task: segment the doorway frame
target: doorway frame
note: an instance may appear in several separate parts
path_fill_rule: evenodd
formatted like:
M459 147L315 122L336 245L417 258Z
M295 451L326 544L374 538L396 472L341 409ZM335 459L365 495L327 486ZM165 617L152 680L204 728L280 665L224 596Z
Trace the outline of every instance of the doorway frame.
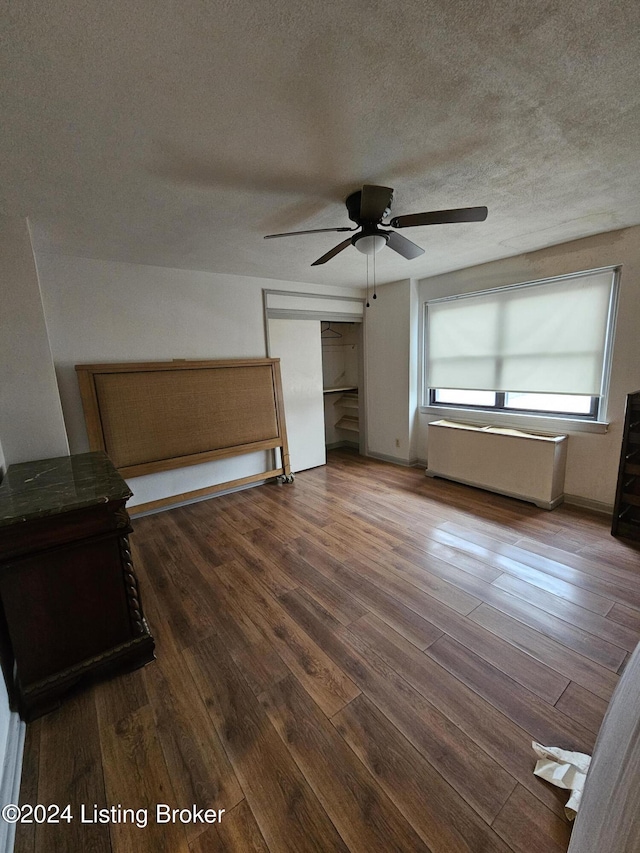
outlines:
M364 297L332 295L315 292L308 292L263 288L263 314L266 354L270 358L269 319L298 319L353 323L361 324L361 351L359 355L359 385L362 384L361 393L359 388L360 405L359 414L362 429L359 441L361 455L368 455L368 430L366 401L367 397L367 374L364 361L366 346L365 301ZM315 307L303 308L288 308L269 306L269 296L279 296L310 299L331 302L335 305L320 309ZM357 303L362 306L359 313L349 310L339 311L340 302Z

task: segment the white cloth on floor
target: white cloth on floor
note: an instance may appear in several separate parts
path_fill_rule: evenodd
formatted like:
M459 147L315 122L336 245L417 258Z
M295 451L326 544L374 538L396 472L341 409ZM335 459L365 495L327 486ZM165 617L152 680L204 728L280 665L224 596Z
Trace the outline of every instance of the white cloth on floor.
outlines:
M544 779L557 787L570 790L571 794L565 806L565 813L570 820L574 819L578 810L591 758L588 754L564 750L556 747L546 747L534 741L532 747L539 759L534 769L534 775Z

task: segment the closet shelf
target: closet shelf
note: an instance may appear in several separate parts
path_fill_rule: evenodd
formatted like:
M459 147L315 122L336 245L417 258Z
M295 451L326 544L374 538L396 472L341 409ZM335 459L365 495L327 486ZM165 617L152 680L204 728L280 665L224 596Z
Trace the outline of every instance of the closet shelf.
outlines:
M357 412L359 409L359 403L357 395L344 394L335 401L335 405L339 406L345 409L355 410Z
M323 388L323 394L350 391L356 391L358 390L357 386L341 386L337 387L331 387Z
M359 432L359 422L357 417L353 417L346 415L338 420L336 424L335 423L336 428L347 430L355 432Z

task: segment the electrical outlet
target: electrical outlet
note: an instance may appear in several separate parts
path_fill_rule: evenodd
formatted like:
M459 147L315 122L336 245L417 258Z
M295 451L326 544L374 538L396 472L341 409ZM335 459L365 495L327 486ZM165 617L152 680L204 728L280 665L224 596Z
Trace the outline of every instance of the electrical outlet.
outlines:
M399 448L400 446L400 439L398 438L395 439L395 444L396 448Z

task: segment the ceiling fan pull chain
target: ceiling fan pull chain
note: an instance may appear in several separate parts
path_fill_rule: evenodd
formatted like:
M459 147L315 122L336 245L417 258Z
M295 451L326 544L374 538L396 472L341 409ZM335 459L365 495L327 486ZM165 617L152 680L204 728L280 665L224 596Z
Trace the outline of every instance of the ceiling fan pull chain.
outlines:
M368 290L369 292L369 257L367 254L366 259L366 307L369 308L370 306Z
M376 290L376 256L374 253L373 258L373 295L372 297L374 300L377 299Z

